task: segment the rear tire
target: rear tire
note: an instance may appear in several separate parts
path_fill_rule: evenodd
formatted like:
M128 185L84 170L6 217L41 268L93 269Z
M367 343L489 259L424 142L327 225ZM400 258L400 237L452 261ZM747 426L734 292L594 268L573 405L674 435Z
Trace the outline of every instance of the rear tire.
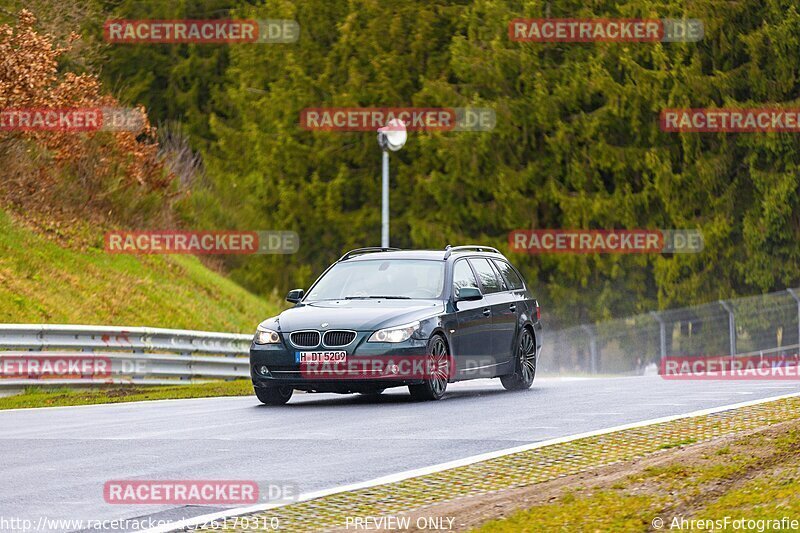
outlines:
M439 400L444 396L449 378L452 363L444 337L440 334L436 334L431 337L428 346L428 353L432 363L433 375L421 384L408 386L412 399L418 401L426 401Z
M506 390L513 391L525 390L531 387L535 377L536 369L536 347L535 340L531 332L527 328L522 330L517 344L517 348L515 356L515 368L514 373L501 376L501 383Z
M265 405L278 406L286 404L293 395L293 388L286 386L272 386L268 387L254 387L255 394L259 400Z

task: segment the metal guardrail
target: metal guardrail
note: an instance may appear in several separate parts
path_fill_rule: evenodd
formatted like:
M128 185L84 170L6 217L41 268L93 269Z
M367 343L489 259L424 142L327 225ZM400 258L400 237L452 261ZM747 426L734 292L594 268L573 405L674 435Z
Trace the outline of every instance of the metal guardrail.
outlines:
M249 347L252 335L139 327L121 327L64 325L0 324L0 387L23 388L29 386L90 386L116 383L156 385L197 383L215 379L235 379L249 376ZM20 361L59 359L65 360L78 358L82 360L105 364L108 368L99 378L97 374L34 375L12 370L18 367Z
M159 384L190 383L201 380L243 378L249 375L248 351L252 337L248 335L172 329L70 325L0 324L0 388L47 384L52 385L77 386L111 383ZM593 373L640 374L667 357L715 356L725 354L744 356L789 353L800 345L800 288L780 292L640 315L602 323L578 326L544 334L544 351L538 370L547 373ZM110 359L111 372L101 378L86 375L61 379L29 377L25 379L8 378L1 365L10 359L55 354L66 356L94 357Z
M785 346L742 353L737 353L735 357L753 357L758 356L763 358L765 356L772 356L776 355L779 356L792 355L800 353L800 344L792 344L794 345Z

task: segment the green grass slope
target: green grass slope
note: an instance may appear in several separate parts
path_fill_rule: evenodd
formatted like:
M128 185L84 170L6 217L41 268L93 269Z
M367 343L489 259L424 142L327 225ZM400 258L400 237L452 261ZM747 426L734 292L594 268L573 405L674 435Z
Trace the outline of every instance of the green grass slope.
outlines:
M100 239L97 245L81 251L65 248L18 224L6 212L0 211L0 323L92 324L180 328L245 333L253 332L257 323L278 312L278 303L257 297L223 276L207 268L194 256L140 255L111 255L104 252Z

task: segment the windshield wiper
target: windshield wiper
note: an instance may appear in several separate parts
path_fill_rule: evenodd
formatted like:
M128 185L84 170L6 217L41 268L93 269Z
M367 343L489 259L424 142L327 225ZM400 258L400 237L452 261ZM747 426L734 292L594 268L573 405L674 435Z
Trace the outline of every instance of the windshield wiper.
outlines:
M348 296L343 299L349 300L356 299L412 299L411 297L405 296Z

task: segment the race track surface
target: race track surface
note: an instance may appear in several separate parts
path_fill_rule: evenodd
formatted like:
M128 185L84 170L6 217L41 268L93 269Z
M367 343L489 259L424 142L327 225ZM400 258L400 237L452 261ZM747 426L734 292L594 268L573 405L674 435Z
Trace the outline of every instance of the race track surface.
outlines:
M153 505L109 505L103 498L103 485L107 480L136 479L202 480L207 479L253 480L263 486L270 483L294 483L302 493L329 488L533 442L662 417L800 391L800 381L667 381L657 376L609 378L538 378L531 390L511 393L504 391L498 380L482 380L451 385L442 402L412 403L405 388L391 389L375 401L356 395L296 394L286 407L262 407L255 397L213 398L74 407L0 411L0 440L3 450L0 516L7 518L96 519L127 518L148 515L177 519L218 511L221 507Z

